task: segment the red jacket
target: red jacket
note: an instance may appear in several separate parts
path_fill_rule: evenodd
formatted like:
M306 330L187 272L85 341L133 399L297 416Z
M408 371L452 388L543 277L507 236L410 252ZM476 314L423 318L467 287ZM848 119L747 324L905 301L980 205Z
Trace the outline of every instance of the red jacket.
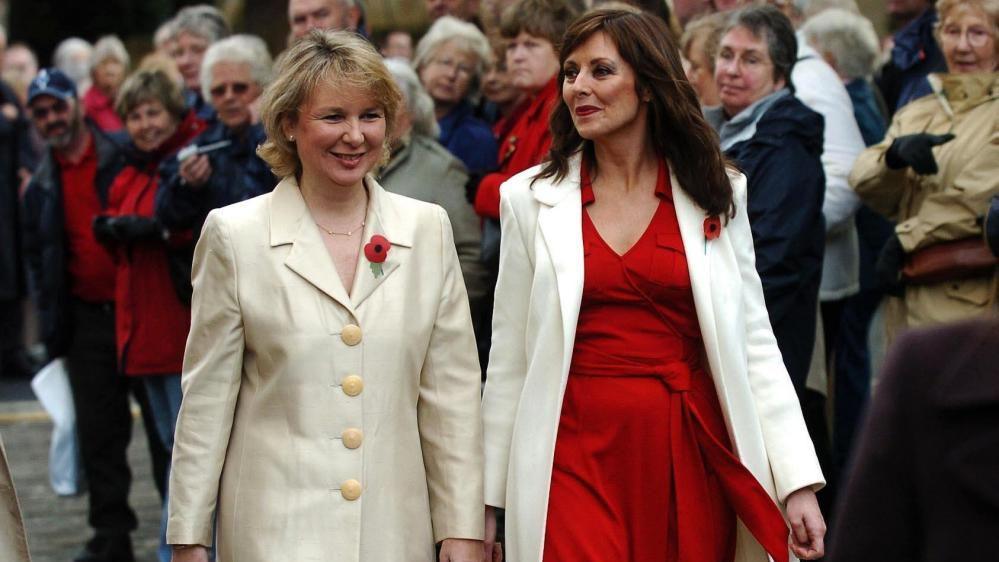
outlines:
M114 100L102 92L94 86L91 86L82 98L85 114L89 118L102 130L107 131L122 131L124 127L120 117L114 109Z
M190 246L193 242L192 232L171 232L167 241L143 241L114 247L116 262L116 334L119 368L127 375L163 375L180 373L190 322L190 307L179 299L170 275L167 254L168 247ZM144 155L124 168L114 180L109 191L108 214L114 216L129 215L154 216L154 206L158 185L158 168L163 159L174 155L179 148L187 144L204 129L205 123L189 112L178 127L177 132L154 154Z
M516 120L510 127L508 135L501 140L498 171L484 176L478 187L475 202L475 210L482 217L499 219L500 185L511 177L524 170L540 163L545 159L551 144L551 133L549 127L549 118L558 100L559 89L556 75L545 87L532 97L524 101L513 114Z

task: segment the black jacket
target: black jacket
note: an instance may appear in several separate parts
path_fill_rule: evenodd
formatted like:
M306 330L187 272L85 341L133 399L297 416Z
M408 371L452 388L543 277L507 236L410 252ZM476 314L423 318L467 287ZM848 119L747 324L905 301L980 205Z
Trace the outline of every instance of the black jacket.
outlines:
M824 125L822 116L806 107L799 99L789 95L777 100L758 121L754 136L729 148L725 154L736 162L748 178L748 212L756 254L756 265L762 281L767 308L777 341L796 389L803 390L809 367L815 338L817 309L825 242L825 229L822 211L825 187L825 179L821 161Z
M58 162L51 148L43 156L24 196L23 232L26 257L33 288L37 293L42 339L52 357L65 354L70 332L68 311L69 289L66 267L67 262L61 174ZM126 163L121 148L126 140L123 135L105 133L88 120L86 124L95 143L98 161L95 185L102 207L107 207L109 186Z
M10 105L17 109L17 116L13 119L9 119L0 111L0 301L10 301L23 296L25 283L23 262L21 233L19 229L20 215L19 189L21 181L17 171L21 167L30 168L30 163L26 161L25 151L30 151L27 120L13 91L4 83L0 81L0 106Z
M200 147L227 139L233 143L227 147L207 154L213 171L206 186L196 190L182 183L179 173L179 163L176 157L168 157L160 166L160 188L157 194L156 215L168 228L176 230L192 229L197 236L208 213L213 209L239 202L271 191L278 182L269 167L256 153L256 148L266 140L266 135L261 125L251 126L242 136L236 136L219 121L215 122L192 142Z

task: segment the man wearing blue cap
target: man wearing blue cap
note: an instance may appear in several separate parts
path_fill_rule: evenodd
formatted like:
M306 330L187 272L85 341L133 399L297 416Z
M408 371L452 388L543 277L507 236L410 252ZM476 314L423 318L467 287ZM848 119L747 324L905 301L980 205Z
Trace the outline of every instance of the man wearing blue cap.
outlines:
M131 430L128 380L117 373L114 314L115 269L110 253L95 239L91 226L94 216L105 213L109 187L124 164L119 142L84 120L74 83L58 69L43 69L28 87L28 112L34 124L48 145L24 196L24 240L29 269L38 297L42 338L51 357L65 357L74 400L81 456L89 490L89 523L96 533L73 562L132 562L133 554L129 533L136 528L137 520L127 501L131 478L126 456Z

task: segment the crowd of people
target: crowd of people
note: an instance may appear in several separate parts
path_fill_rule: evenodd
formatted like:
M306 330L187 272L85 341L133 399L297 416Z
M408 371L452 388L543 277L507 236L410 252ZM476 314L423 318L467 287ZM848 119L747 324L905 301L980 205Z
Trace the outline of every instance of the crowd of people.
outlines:
M827 518L840 506L831 559L850 560L880 540L857 524L874 503L849 499L851 489L886 495L881 507L914 500L888 497L892 461L873 444L899 430L900 410L878 403L867 434L860 430L883 346L921 341L906 331L989 317L999 292L999 0L902 0L888 4L895 34L882 40L852 0L764 2L505 0L486 3L427 0L431 26L417 39L402 29L370 33L359 0L288 0L288 47L274 58L260 37L234 33L221 11L209 5L186 6L157 30L149 53L136 66L120 38L66 39L43 69L27 44L3 44L0 102L0 375L31 374L38 360L25 350L23 299L31 297L46 358L67 361L93 535L73 562L129 562L137 519L128 502L132 399L139 403L163 509L159 561L347 560L756 562L822 558ZM920 367L897 350L888 363L885 401L906 394L898 369ZM934 552L969 548L956 536L931 543ZM902 536L916 532L897 521L888 527Z

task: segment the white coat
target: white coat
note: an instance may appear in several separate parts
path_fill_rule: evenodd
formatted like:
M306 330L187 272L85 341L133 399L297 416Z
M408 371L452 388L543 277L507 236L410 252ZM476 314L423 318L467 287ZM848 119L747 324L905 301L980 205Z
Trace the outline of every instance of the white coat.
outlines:
M572 352L584 280L578 156L571 161L569 176L557 183L548 178L530 185L537 168L530 169L505 182L501 194L502 239L499 275L496 289L492 347L483 402L486 464L485 503L506 509L506 551L509 562L533 562L541 560L556 435ZM732 176L737 213L714 241L706 241L702 224L706 215L679 186L676 176L671 176L673 198L685 248L695 305L711 372L735 453L771 496L782 504L791 492L806 487L819 488L825 483L791 382L783 363L766 311L760 279L756 271L752 237L746 213L746 179L740 174ZM736 562L758 562L768 560L764 551L740 522Z

